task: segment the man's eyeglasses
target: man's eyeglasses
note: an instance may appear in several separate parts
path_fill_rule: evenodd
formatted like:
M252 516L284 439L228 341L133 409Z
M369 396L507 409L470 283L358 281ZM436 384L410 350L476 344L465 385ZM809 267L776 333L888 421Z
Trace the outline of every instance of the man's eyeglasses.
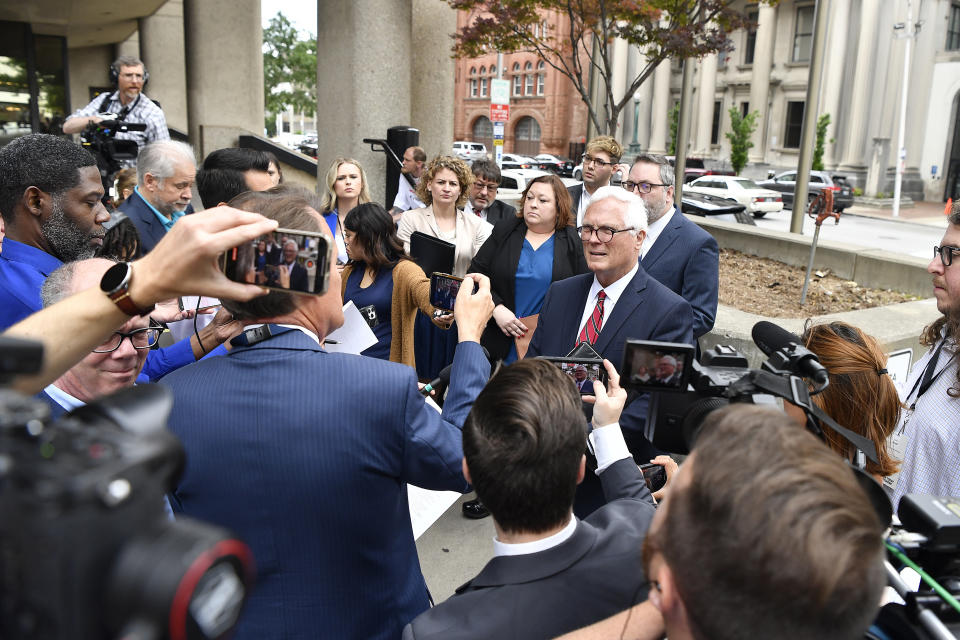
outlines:
M616 234L621 232L634 230L634 228L616 229L608 227L596 227L583 225L576 229L580 235L582 241L586 242L590 240L591 236L595 234L598 241L603 243L607 243L611 242Z
M670 185L656 183L624 181L620 185L626 190L632 192L637 189L640 193L647 194L651 192L653 187L666 187Z
M939 256L943 265L947 267L951 266L954 253L960 253L960 248L952 246L943 246L937 246L933 247L934 257Z
M129 338L131 343L135 349L141 350L150 348L157 344L160 336L164 329L156 327L144 327L146 328L136 329L128 333L115 332L101 344L92 351L95 353L109 353L118 349L125 338Z
M497 183L484 183L477 181L474 186L478 192L486 191L491 192L496 192L499 186Z
M582 154L581 159L583 165L592 164L602 167L608 166L612 166L618 163L614 162L607 162L598 158L586 154Z

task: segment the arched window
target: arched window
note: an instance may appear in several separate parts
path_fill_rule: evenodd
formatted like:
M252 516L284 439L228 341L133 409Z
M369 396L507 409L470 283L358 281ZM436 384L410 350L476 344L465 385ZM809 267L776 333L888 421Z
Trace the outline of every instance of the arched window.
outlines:
M520 63L514 63L512 68L513 74L513 96L522 96L523 80L522 76L520 73Z
M480 97L487 97L488 89L488 78L483 76L480 80Z
M470 98L477 98L477 67L470 67Z
M536 91L538 96L543 96L545 92L545 79L546 75L545 70L545 63L542 61L540 61L537 66L538 71L537 80L537 86Z
M485 75L486 73L486 67L484 66L482 66L479 71L480 75Z
M531 72L533 67L532 63L528 61L524 64L525 77L525 91L524 95L530 96L534 95L534 83L535 81L534 76Z
M541 135L541 129L539 123L532 117L526 116L519 119L515 127L514 133L515 135L514 150L517 154L533 156L539 154Z
M493 124L491 120L485 116L480 116L474 121L472 129L472 141L484 143L488 150L493 151Z
M524 68L525 71L528 71L532 69L532 63L528 61L528 62L525 63Z
M490 72L489 70L491 76L496 77L497 73L497 69L496 65L492 65L490 68Z

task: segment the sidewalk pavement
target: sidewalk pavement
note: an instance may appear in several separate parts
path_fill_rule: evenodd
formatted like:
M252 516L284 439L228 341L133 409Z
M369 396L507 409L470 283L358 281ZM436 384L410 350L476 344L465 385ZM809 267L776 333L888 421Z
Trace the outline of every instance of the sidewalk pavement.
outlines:
M862 205L856 204L844 210L843 215L851 215L920 224L942 228L945 226L945 217L944 213L946 202L915 201L912 207L901 208L898 217L893 217L893 209L885 208L874 208Z

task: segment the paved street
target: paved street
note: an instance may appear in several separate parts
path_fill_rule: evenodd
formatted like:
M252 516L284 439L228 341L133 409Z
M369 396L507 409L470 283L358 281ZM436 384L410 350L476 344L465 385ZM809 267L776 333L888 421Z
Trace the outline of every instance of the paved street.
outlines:
M843 213L838 225L832 219L824 221L820 235L820 241L828 240L875 248L913 257L928 258L932 255L932 247L938 244L946 227L942 203L917 203L917 207L902 210L900 218L894 220L889 210L869 209L855 205ZM788 209L756 220L758 227L789 231L791 214ZM812 235L815 229L812 218L806 217L803 229L804 235Z

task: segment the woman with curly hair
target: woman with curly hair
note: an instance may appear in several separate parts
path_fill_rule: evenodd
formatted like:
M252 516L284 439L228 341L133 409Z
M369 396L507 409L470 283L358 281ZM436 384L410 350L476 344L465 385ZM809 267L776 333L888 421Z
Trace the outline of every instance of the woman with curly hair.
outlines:
M836 321L825 324L808 325L802 336L804 346L816 355L829 374L829 386L821 393L812 397L813 402L840 425L871 440L876 447L878 462L867 460L866 471L879 481L897 471L899 464L889 453L887 443L898 422L902 406L894 383L886 369L887 356L877 340L853 326L843 322ZM854 461L855 448L827 425L821 424L825 438L829 447L848 460ZM795 406L789 404L786 411L805 423L805 414Z
M428 206L403 212L398 225L398 236L403 243L405 251L410 252L410 234L419 231L453 244L456 248L452 275L464 276L474 256L490 235L493 226L477 216L465 214L462 210L474 178L467 164L458 158L450 156L438 156L430 162L417 187L417 197ZM434 379L441 369L452 361L457 341L456 331L440 331L424 314L417 317L415 335L417 370L421 379Z
M337 157L326 172L325 189L322 195L321 213L324 217L334 237L337 249L337 262L342 265L347 263L348 258L343 236L344 230L343 223L347 214L357 206L371 201L365 171L357 161L349 158Z

